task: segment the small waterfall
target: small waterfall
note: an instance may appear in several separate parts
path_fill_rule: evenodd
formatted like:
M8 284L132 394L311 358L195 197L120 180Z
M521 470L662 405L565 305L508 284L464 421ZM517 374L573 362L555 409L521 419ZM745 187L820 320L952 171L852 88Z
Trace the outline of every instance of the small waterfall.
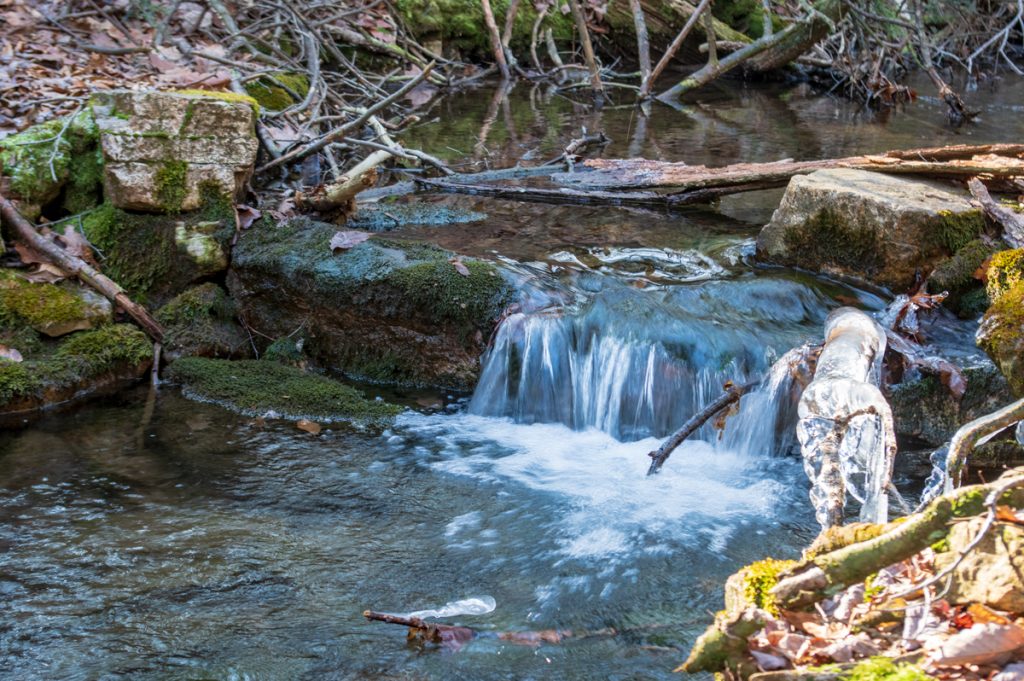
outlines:
M472 414L508 417L519 423L561 423L577 430L596 428L624 441L666 436L680 426L687 418L719 395L725 381L744 382L766 376L763 387L742 398L740 411L729 419L721 444L739 451L776 451L793 443L782 423L793 423L796 401L789 397L791 381L787 366L771 369L774 357L817 332L828 309L828 300L800 283L768 278L751 278L737 281L718 281L654 291L609 286L595 293L579 310L557 309L511 315L501 324L485 357L481 378L469 406ZM709 424L699 436L710 441L717 437Z

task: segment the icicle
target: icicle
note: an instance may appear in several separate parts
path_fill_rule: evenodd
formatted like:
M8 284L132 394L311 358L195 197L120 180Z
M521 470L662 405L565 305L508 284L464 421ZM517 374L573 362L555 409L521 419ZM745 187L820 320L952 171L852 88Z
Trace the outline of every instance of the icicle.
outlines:
M878 388L878 369L886 344L884 332L868 315L856 309L843 307L831 313L825 323L825 345L818 360L814 379L803 393L798 408L799 421L797 429L806 471L812 482L811 497L818 521L824 526L840 524L847 493L861 503L860 519L867 522L883 522L887 520L887 492L896 445L891 410Z

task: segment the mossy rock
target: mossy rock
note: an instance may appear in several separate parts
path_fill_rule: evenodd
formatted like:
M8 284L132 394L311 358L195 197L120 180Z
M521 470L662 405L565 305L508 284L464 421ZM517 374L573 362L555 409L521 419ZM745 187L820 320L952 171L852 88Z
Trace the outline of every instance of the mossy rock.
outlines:
M281 111L300 102L308 93L310 85L307 75L294 73L276 73L264 76L256 80L249 81L245 86L246 93L263 108L272 111Z
M989 413L1013 400L1009 385L999 369L985 361L982 365L969 367L961 370L967 385L963 398L957 400L936 375L926 375L890 387L887 397L892 408L894 423L897 435L902 438L910 438L937 447L947 443L959 427L974 419Z
M84 234L99 253L103 272L127 290L138 302L156 304L166 301L196 281L216 275L227 268L226 244L234 231L234 216L231 206L215 195L210 195L201 210L177 215L157 215L124 211L106 203L85 217L82 224Z
M164 346L169 362L181 357L192 356L223 358L246 358L251 356L251 346L248 336L237 321L235 304L221 287L213 283L206 283L189 289L178 295L157 311L155 316L165 329Z
M38 357L18 363L0 360L0 417L10 417L56 405L135 380L144 375L152 361L152 345L143 332L131 325L113 324L96 330L79 332L66 337L48 353L38 353Z
M933 270L936 264L964 248L981 233L985 225L983 215L970 204L964 193L937 182L910 179L851 169L830 169L792 178L778 209L757 238L757 257L768 262L857 279L901 292L912 287L919 273Z
M462 261L469 275L463 275L451 261L455 254L428 244L374 238L335 255L329 245L337 226L300 219L281 224L263 223L243 234L235 248L228 286L248 324L263 338L293 337L301 328L305 353L321 366L365 380L395 384L468 389L476 382L479 356L500 314L515 297L512 289L492 263L466 258Z
M1001 251L993 255L987 271L987 281L986 290L990 301L996 301L1014 286L1024 280L1024 248Z
M87 330L104 324L112 320L112 306L107 300L90 289L71 281L56 283L37 283L28 281L11 272L0 272L0 326L6 319L13 326L25 325L46 336L56 337L80 330Z
M991 306L983 318L977 336L978 345L987 353L1006 378L1014 395L1018 397L1024 396L1024 281L1020 281L1004 292Z
M181 358L169 366L168 378L183 385L185 395L194 399L216 403L246 415L294 419L307 418L327 422L344 420L375 421L389 419L402 411L401 407L377 400L369 400L352 387L317 374L265 360L247 360L235 361L201 358Z
M52 120L32 127L22 132L0 140L0 168L3 174L10 178L10 189L15 196L29 204L43 206L59 198L64 187L68 185L64 206L73 213L81 212L96 204L102 185L102 156L98 149L98 132L90 110L84 110L71 119L65 118Z
M961 304L965 296L979 290L983 290L980 280L980 275L976 275L985 262L998 251L998 247L982 239L974 239L962 247L951 257L938 264L928 279L929 289L932 293L949 292L949 298L945 301L947 306L961 314ZM976 310L978 301L972 298L967 301L966 317L970 317L970 311Z
M796 565L797 561L767 558L746 566L729 578L725 588L725 608L728 613L738 613L752 607L764 610L774 615L778 615L778 607L771 593L771 589L778 583L781 574Z

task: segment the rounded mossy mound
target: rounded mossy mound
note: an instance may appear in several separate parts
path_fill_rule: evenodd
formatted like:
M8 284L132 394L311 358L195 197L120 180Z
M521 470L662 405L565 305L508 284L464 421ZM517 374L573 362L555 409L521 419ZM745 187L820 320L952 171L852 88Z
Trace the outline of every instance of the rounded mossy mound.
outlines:
M998 247L981 239L974 239L958 250L955 254L938 265L928 279L929 289L932 293L947 292L951 295L945 303L964 317L970 317L977 309L976 292L983 289L981 282L982 272L978 272L990 257L997 252ZM967 298L970 293L975 293L975 297Z
M182 358L170 365L168 375L171 380L183 384L186 397L217 403L246 415L296 419L307 418L322 421L356 420L360 421L389 419L402 411L401 407L382 401L366 399L360 392L349 386L317 374L308 373L296 368L264 360L247 360L235 361L201 358Z
M978 345L987 353L1006 378L1013 393L1019 397L1024 395L1024 281L1020 281L1004 292L990 307L983 318L977 336Z
M986 289L990 300L995 301L1017 284L1024 281L1024 248L1013 249L1001 251L993 255L987 271L987 282Z
M185 356L194 356L228 358L242 358L250 355L250 340L236 320L236 306L221 287L213 283L205 283L184 291L158 310L155 317L165 328L164 347L170 361Z
M52 349L41 347L33 354L33 358L19 363L0 359L0 414L25 412L68 400L109 385L136 379L144 374L152 360L152 345L143 332L133 326L125 324L113 324L95 330L79 332L68 336Z
M0 168L3 174L10 178L10 190L17 198L40 207L57 199L66 183L70 182L65 199L66 208L72 212L80 212L96 204L102 183L102 157L98 148L98 131L91 112L86 110L70 118L55 119L32 127L22 132L0 140Z

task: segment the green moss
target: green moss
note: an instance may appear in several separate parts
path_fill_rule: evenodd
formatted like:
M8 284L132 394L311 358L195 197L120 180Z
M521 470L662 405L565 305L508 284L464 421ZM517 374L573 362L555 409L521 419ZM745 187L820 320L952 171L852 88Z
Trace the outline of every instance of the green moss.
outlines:
M178 295L156 313L156 318L160 323L168 326L193 324L204 320L210 317L220 317L229 318L235 315L235 307L231 300L220 287L213 283L207 283L192 288Z
M983 318L977 342L995 362L1009 382L1011 390L1017 396L1024 395L1024 369L1021 364L1024 360L1024 281L1020 281L1012 286L993 303Z
M156 195L160 205L165 212L172 213L179 212L187 194L186 176L188 169L188 163L180 160L164 161L154 176Z
M989 297L992 301L996 301L1011 288L1024 280L1024 248L1001 251L993 255L987 272L987 284L986 289Z
M235 319L236 311L235 304L221 287L213 283L206 283L189 289L178 295L157 311L156 318L165 328L164 343L170 356L191 355L210 357L233 357L248 355L250 345L248 338Z
M415 307L424 311L430 318L475 328L479 320L493 318L510 302L508 286L493 265L478 261L470 261L463 263L469 272L469 276L461 275L452 263L446 261L422 263L398 270L392 275L392 279Z
M270 361L291 365L296 365L302 363L305 359L302 349L303 344L302 339L297 339L294 337L283 337L276 340L268 346L264 353L263 358Z
M930 548L936 553L942 553L950 551L950 545L949 541L948 536L933 543Z
M746 602L756 607L764 610L774 615L778 615L778 606L770 592L778 582L780 573L796 565L796 561L788 560L778 560L771 558L767 558L744 567L743 594Z
M986 311L991 303L989 296L985 288L979 287L964 294L960 299L956 308L957 314L961 319L975 319Z
M951 253L955 253L980 235L985 228L984 216L980 210L972 210L959 213L954 213L950 211L938 211L941 218L934 234L937 243L948 249Z
M883 262L879 235L872 228L853 225L842 215L829 209L823 209L812 218L801 225L788 228L783 236L786 248L797 257L798 263L818 266L822 264L835 265L869 273L877 271Z
M66 337L49 357L20 363L0 362L0 408L14 400L30 398L41 400L47 395L70 389L76 391L83 382L128 367L136 367L152 359L152 346L143 332L131 325L118 324L107 326L97 330L76 333Z
M259 80L246 83L245 88L247 93L258 102L262 108L273 111L280 111L286 109L294 104L295 100L285 88Z
M947 291L955 295L977 285L979 280L974 275L984 262L998 250L993 246L980 239L974 239L962 247L950 258L939 264L929 278L929 289L934 292Z
M113 324L99 329L73 334L61 343L55 354L55 358L73 362L84 372L91 374L99 374L110 370L122 363L132 365L140 364L152 358L152 344L143 332L135 326L127 324Z
M5 275L0 281L0 299L6 312L35 327L46 326L52 324L80 319L86 314L86 305L80 297L74 295L62 287L52 283L32 283L13 275Z
M104 166L102 153L98 146L96 148L85 150L73 156L70 163L68 182L65 187L62 205L67 212L73 214L79 214L91 209L98 205L102 197L103 171Z
M290 418L309 417L324 420L336 420L345 418L366 419L384 419L397 415L402 407L379 401L367 400L354 388L322 376L307 373L295 368L263 360L232 361L200 358L182 358L171 365L169 375L172 379L187 385L187 393L200 399L223 403L244 414L261 415L273 411Z
M14 194L31 203L44 204L56 198L63 184L67 181L72 169L72 161L79 155L95 150L98 138L98 133L90 111L85 111L76 115L69 123L66 118L54 120L32 127L18 134L0 140L0 164L3 174L10 178L10 187Z
M177 94L195 97L211 98L229 102L243 103L249 106L253 109L254 114L258 117L260 113L260 105L253 97L229 91L213 91L193 89L183 89L173 91Z
M128 213L106 203L83 219L83 232L89 240L104 256L102 263L104 273L123 287L134 297L144 301L151 288L168 273L176 250L173 227L156 223L152 216L144 216Z
M881 656L876 656L860 661L856 666L842 674L842 678L851 681L930 681L934 678L915 665L904 663L896 663L892 658Z

